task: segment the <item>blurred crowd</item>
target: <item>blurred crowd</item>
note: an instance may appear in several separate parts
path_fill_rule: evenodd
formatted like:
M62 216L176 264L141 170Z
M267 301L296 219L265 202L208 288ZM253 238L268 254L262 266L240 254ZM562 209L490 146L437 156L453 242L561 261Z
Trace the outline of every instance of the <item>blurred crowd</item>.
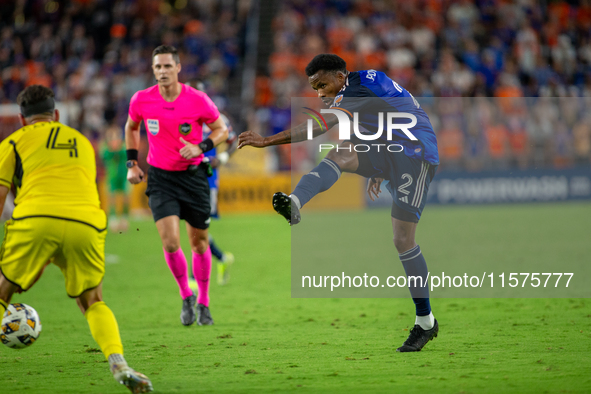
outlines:
M591 163L591 127L583 105L574 117L566 114L568 101L591 96L591 1L477 0L281 0L270 31L260 31L259 41L272 40L274 49L265 67L257 70L253 113L241 121L264 134L273 134L290 127L291 115L290 98L315 96L305 77L304 68L316 54L330 52L346 60L349 70L380 69L410 91L430 113L438 135L442 168L463 169L565 167ZM58 100L66 105L68 121L99 145L107 129L123 130L131 95L155 83L150 67L152 48L164 43L178 47L182 61L181 81L204 80L207 92L223 110L231 97L241 97L240 76L244 59L247 21L255 0L20 0L0 2L0 103L13 103L23 87L37 83L52 87ZM303 147L285 145L269 150L271 170L299 169L315 161ZM449 107L464 111L476 102L454 101L453 97L489 97L507 101L489 101L495 127L447 114ZM502 104L519 97L556 97L561 99L546 101L541 114L535 100L524 102L528 119L508 115ZM0 139L16 127L16 120L0 122ZM543 122L535 119L536 115L556 114L554 120ZM565 116L569 122L557 124ZM267 3L260 1L262 11Z
M67 105L68 123L96 141L100 140L109 126L122 129L126 121L130 97L137 91L156 84L151 69L151 52L157 46L163 44L174 45L179 50L182 61L181 81L203 80L209 94L220 108L226 107L230 81L236 75L239 63L243 57L243 32L250 7L250 0L82 0L62 1L40 0L18 0L0 3L0 103L14 103L19 92L28 85L41 84L53 88L57 100Z
M290 0L282 2L273 24L274 52L270 58L268 70L260 70L257 80L257 121L260 127L274 133L289 127L289 97L313 97L314 92L307 83L304 68L316 54L328 52L341 56L347 63L349 70L374 69L383 71L412 93L423 104L430 97L574 97L591 96L591 1L586 1L483 0L333 1ZM529 122L520 125L514 120L503 119L493 133L488 127L471 128L469 122L438 122L437 132L443 168L466 169L555 166L560 167L583 163L589 165L591 158L591 129L588 116L577 118L585 125L575 129L577 122L561 127L538 129ZM299 150L280 147L276 149L277 168L289 169L292 155ZM560 114L564 107L553 101L551 113ZM503 151L486 149L487 146L504 146ZM515 129L527 131L516 137ZM484 159L473 160L475 155Z

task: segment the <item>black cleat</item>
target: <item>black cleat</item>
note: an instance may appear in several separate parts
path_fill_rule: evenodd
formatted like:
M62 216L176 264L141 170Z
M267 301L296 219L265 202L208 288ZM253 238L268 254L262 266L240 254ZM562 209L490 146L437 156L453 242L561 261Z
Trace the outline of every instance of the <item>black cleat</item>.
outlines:
M411 329L410 334L408 338L401 347L397 348L396 352L415 352L419 351L432 339L437 337L439 329L437 320L435 319L433 328L429 330L425 330L420 327L420 325L416 325Z
M292 225L298 224L301 220L301 216L297 205L293 202L291 197L281 192L276 192L273 197L273 207L275 211L281 215Z
M195 311L196 295L192 295L182 300L183 302L182 309L180 317L182 324L186 326L192 325L196 321Z
M214 323L213 319L212 318L208 307L202 304L198 304L197 306L197 310L198 318L197 320L199 325L213 325Z

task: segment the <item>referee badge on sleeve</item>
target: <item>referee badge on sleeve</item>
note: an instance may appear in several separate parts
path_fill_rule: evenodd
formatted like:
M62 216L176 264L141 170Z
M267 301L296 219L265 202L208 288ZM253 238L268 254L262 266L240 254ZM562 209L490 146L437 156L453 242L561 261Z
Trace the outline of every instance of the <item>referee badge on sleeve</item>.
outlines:
M179 132L184 135L186 135L190 133L192 129L192 128L191 124L187 123L182 123L184 124L179 125Z
M155 119L147 119L147 123L146 121L148 131L154 136L158 134L159 130L159 120Z

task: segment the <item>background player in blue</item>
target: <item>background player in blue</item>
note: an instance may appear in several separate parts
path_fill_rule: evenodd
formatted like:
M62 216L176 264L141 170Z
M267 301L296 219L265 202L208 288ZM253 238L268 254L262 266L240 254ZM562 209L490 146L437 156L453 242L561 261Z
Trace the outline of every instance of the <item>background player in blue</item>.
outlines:
M410 130L416 140L412 140L400 130L394 131L391 141L380 139L379 143L400 145L404 148L399 152L391 152L386 149L373 149L367 152L357 152L349 147L361 141L356 135L329 152L325 159L308 174L304 175L290 196L277 192L273 198L273 207L293 225L301 221L300 209L317 194L329 189L340 177L342 171L358 174L369 178L367 191L372 200L380 194L382 181L388 180L387 187L394 200L391 212L395 245L407 276L419 276L426 282L428 271L424 256L415 241L415 231L425 204L428 187L439 163L436 138L428 117L411 94L381 72L373 70L349 72L343 59L333 54L316 55L306 68L309 83L326 105L345 109L350 112L359 112L360 129L371 135L377 124L377 112L404 112L414 114L418 123ZM423 287L409 285L416 309L415 325L406 341L396 351L405 352L420 351L427 342L437 336L439 328L431 310L427 286ZM263 137L251 131L244 132L239 137L239 148L246 146L263 147L307 140L307 124L302 124L272 136ZM328 114L324 117L329 129L339 123L336 115ZM325 132L325 128L314 125L313 132L315 137ZM364 101L360 98L371 98Z
M228 137L226 141L226 149L222 152L218 152L218 148L214 148L204 154L212 169L212 174L208 178L210 190L211 218L219 219L218 200L219 182L218 171L218 167L225 165L228 161L230 157L237 149L237 135L233 128L228 116L220 111L220 116L228 128ZM217 260L217 281L218 285L224 285L228 283L229 279L229 268L234 263L235 257L231 252L221 250L217 245L211 233L209 233L209 244L212 254ZM190 85L199 90L205 92L205 84L201 81L197 80L190 83ZM207 138L212 131L204 123L203 128L203 138ZM188 284L193 289L197 289L197 283L192 274Z
M237 136L233 129L227 116L223 114L219 114L227 125L229 135L226 141L227 147L225 151L218 153L216 148L205 153L205 157L209 159L210 166L212 167L212 176L208 178L210 188L211 218L219 219L218 202L219 181L218 174L218 167L226 164L230 157L235 151L237 147ZM217 284L222 285L227 284L229 277L229 267L234 263L234 255L230 252L221 250L216 244L213 237L210 232L209 237L209 244L213 255L218 260L217 267ZM204 135L210 132L209 128L204 127Z

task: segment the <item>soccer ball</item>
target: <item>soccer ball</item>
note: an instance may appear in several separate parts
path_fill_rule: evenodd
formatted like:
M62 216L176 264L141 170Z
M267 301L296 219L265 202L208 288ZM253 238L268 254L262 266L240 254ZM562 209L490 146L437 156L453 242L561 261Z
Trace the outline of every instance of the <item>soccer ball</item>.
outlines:
M35 309L28 305L21 303L16 303L9 305L2 319L2 323L0 333L0 341L5 345L11 348L18 349L23 349L33 344L38 338L41 332L42 328L38 314Z

